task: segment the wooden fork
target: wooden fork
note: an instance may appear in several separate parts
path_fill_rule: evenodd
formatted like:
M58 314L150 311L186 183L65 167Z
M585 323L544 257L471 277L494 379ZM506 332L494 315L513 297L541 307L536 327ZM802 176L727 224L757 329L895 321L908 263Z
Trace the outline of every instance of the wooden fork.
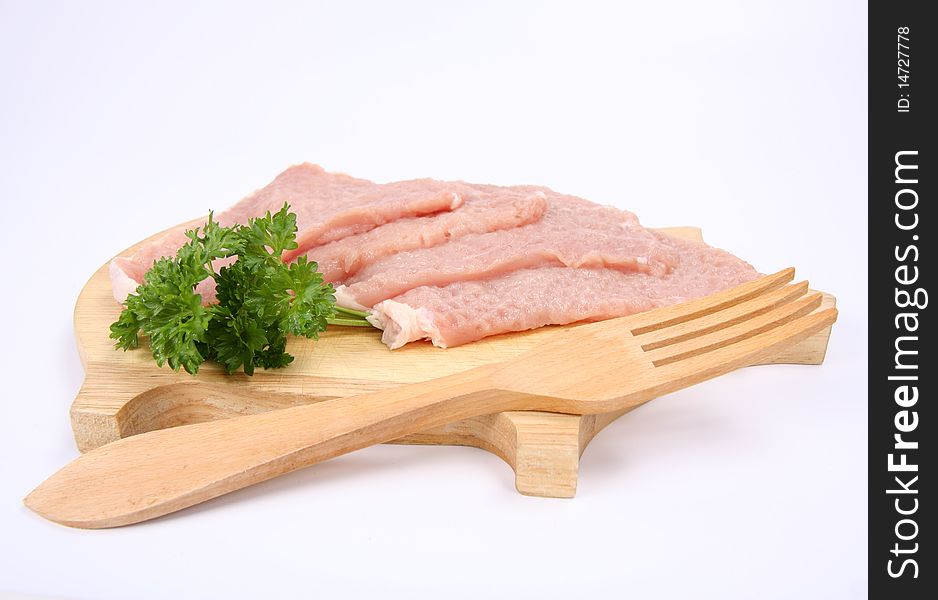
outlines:
M836 308L816 312L822 295L808 292L807 282L785 285L795 277L792 268L704 298L636 315L589 324L558 332L549 342L514 359L399 388L259 414L160 430L126 438L88 452L54 474L25 498L26 506L49 520L73 527L102 528L131 524L170 513L253 484L352 451L465 418L508 410L534 410L581 414L618 411L765 359L831 325L836 319Z

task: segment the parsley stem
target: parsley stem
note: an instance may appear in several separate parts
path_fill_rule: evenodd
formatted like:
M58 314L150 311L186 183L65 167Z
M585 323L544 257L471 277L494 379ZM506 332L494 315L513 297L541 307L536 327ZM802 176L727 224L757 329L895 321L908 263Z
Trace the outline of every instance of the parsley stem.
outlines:
M337 305L334 307L337 312L356 317L363 319L368 316L368 313L343 307Z
M362 327L374 327L369 322L363 319L345 318L331 318L327 319L327 323L331 325Z

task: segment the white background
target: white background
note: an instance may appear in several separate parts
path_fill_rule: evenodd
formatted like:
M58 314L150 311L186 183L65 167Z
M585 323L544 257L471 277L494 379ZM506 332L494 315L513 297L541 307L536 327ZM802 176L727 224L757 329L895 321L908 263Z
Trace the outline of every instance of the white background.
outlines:
M5 377L0 419L0 590L86 598L251 597L419 597L856 598L866 596L866 4L846 1L574 3L473 2L445 9L441 3L186 2L40 3L1 1L0 10L0 195L2 206L2 361ZM512 471L498 458L473 448L376 446L156 521L116 530L79 531L48 523L22 507L21 497L75 455L67 410L83 379L70 325L73 304L87 277L116 252L162 228L231 204L290 165L305 160L378 181L427 176L501 184L534 183L633 210L647 226L700 225L710 242L744 257L765 273L793 264L814 286L838 295L841 314L824 367L755 367L650 403L604 430L583 454L578 495L573 501L524 497L514 491Z

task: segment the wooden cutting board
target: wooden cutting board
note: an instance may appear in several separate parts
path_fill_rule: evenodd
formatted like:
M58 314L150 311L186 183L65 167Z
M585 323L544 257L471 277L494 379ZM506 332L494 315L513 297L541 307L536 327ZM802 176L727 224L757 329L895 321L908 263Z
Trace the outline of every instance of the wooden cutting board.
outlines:
M75 308L74 321L80 357L85 369L85 380L71 408L71 422L79 450L83 452L123 437L163 428L259 412L363 393L444 376L469 368L514 357L571 325L502 335L446 350L419 341L392 352L380 342L380 331L357 328L330 327L317 341L291 339L287 349L296 359L287 369L258 370L252 378L243 374L227 375L215 364L205 363L196 377L156 366L146 347L127 352L115 351L108 329L122 309L112 296L107 264L98 269L81 291ZM517 489L523 494L554 497L571 497L575 494L579 456L596 433L624 413L578 416L526 411L499 413L462 421L402 438L395 443L467 445L485 449L503 458L515 471ZM768 362L799 364L819 364L824 360L830 328ZM687 239L702 239L700 229L684 227L661 230ZM826 294L821 309L834 305L834 298ZM147 239L121 253L128 256Z

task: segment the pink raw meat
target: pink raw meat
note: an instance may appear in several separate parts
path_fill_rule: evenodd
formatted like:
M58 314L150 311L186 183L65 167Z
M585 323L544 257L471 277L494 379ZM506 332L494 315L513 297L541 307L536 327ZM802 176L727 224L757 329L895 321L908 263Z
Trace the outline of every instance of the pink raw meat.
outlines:
M515 189L539 190L548 198L548 208L541 221L522 227L481 234L471 234L438 246L394 254L365 267L336 290L337 303L343 307L362 309L422 286L441 286L456 282L486 279L521 269L552 265L572 267L605 267L626 272L643 272L658 276L666 274L675 263L675 250L641 226L634 214L611 207L598 205L576 197L560 195L546 188L520 187Z
M312 247L366 231L397 219L451 210L461 205L464 199L454 190L459 184L424 179L380 184L339 173L329 173L317 165L305 163L290 167L275 178L273 182L216 216L219 223L226 226L237 222L246 223L248 218L263 216L267 211L276 212L286 201L297 216L299 247L284 257L291 260ZM183 226L169 232L157 240L141 248L131 257L116 257L109 266L114 297L120 302L135 290L154 261L163 256L172 256L186 240ZM203 285L200 290L206 293L206 301L214 296L210 285Z
M509 229L535 222L542 217L548 205L544 192L517 191L510 188L484 189L490 186L465 186L458 191L466 202L456 210L423 217L403 218L363 233L310 249L306 255L318 263L318 267L327 282L343 281L366 266L394 253L435 246L470 234Z
M497 278L481 281L464 281L440 287L428 286L413 289L395 298L378 303L369 318L374 325L384 330L382 341L393 350L417 339L430 339L434 345L445 348L463 344L501 333L527 330L547 325L599 320L627 315L704 296L754 279L759 275L749 264L724 251L699 243L653 234L677 254L677 261L670 273L665 276L600 268L576 268L549 266L515 271Z

